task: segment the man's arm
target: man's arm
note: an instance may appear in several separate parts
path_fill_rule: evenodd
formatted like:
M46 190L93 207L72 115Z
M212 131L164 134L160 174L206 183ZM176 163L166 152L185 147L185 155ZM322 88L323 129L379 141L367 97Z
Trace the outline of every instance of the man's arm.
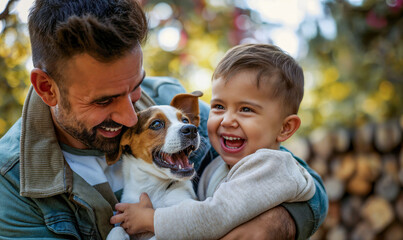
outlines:
M237 227L220 239L223 240L229 240L242 239L255 240L274 239L278 239L291 240L295 239L296 227L294 222L291 216L285 208L281 206L278 206L265 212L253 219Z
M292 203L283 203L282 206L287 209L287 210L292 217L296 225L296 239L307 239L316 232L319 227L323 222L327 214L328 208L328 197L321 178L315 171L310 168L306 162L299 158L293 155L289 150L282 146L281 145L280 150L290 152L300 165L304 167L313 178L315 184L316 190L315 194L310 200L306 202Z

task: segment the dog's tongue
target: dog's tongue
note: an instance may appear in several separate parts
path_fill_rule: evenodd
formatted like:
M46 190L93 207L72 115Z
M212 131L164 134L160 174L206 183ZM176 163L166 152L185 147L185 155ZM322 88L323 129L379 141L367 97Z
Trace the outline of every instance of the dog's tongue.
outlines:
M184 152L180 152L180 153L175 154L168 156L167 156L165 160L169 163L173 165L180 166L181 166L182 170L184 168L191 168L191 166L189 163L188 158Z

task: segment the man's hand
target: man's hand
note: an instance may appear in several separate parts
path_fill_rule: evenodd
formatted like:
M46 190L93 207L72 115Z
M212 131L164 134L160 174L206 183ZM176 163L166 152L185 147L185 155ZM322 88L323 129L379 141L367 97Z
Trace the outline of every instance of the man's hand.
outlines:
M142 193L140 196L140 203L122 203L116 204L115 208L120 212L120 213L112 217L110 221L112 225L113 224L121 223L121 227L125 229L128 234L131 234L147 232L154 232L154 222L153 224L155 210L154 210L150 199L146 193Z
M265 212L253 219L237 227L227 234L220 240L233 240L237 239L258 240L262 240L266 239L269 240L282 239L294 240L296 233L296 228L295 223L293 219L285 208L281 206L278 206Z

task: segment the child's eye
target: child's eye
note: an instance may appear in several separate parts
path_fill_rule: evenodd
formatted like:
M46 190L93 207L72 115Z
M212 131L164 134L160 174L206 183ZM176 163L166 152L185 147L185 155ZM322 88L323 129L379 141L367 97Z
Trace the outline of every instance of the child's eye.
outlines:
M216 104L211 107L214 109L223 110L224 108L225 107L219 104Z
M253 112L253 110L251 108L247 107L242 107L241 110L241 112Z

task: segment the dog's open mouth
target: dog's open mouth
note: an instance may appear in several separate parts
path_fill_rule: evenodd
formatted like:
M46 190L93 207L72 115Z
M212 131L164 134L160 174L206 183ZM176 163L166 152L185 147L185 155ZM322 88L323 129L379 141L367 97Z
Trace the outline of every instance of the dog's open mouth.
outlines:
M193 175L194 171L194 164L190 164L189 161L189 156L192 151L196 149L196 147L192 145L190 145L190 146L176 153L167 153L160 151L155 151L153 155L153 160L156 165L163 168L168 168L170 169L172 173L177 174L183 177L185 177Z

